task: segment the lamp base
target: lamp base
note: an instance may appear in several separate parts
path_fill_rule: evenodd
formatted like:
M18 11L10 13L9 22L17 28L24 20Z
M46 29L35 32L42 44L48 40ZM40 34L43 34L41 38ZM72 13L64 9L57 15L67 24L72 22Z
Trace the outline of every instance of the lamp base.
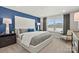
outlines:
M9 25L6 25L6 34L9 34Z

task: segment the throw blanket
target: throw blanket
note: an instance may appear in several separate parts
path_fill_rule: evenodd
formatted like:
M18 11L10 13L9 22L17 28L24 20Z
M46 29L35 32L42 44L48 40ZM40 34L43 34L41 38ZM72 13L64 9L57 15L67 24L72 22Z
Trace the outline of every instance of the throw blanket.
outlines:
M37 45L41 43L51 37L51 33L47 32L42 34L41 34L33 37L30 43L30 45L36 46Z
M31 40L33 37L41 34L47 32L45 31L37 31L35 32L31 32L23 33L22 39L22 43L26 45L28 47L29 47Z

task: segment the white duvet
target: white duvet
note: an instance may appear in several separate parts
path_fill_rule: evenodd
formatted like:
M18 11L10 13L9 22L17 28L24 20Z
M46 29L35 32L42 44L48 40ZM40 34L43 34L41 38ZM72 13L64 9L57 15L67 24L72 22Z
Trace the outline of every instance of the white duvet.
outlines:
M29 47L31 40L34 36L39 35L46 32L47 31L37 31L35 32L28 32L20 34L24 36L22 36L22 43L26 45L28 47Z

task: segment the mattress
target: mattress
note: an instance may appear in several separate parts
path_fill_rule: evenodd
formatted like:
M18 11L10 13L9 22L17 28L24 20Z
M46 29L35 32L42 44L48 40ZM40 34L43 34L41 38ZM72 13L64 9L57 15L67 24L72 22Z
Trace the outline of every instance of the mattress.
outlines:
M51 37L51 34L48 32L44 33L43 33L39 35L33 37L30 43L30 45L36 46L37 45L44 41L50 37Z

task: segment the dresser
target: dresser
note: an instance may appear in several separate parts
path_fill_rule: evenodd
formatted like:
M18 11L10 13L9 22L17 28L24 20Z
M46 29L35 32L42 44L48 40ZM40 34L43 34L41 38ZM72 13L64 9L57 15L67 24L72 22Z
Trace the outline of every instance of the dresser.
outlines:
M10 45L16 43L16 34L7 34L3 35L0 35L0 48Z
M78 31L74 31L73 34L72 46L72 52L75 53L79 53L79 32Z

